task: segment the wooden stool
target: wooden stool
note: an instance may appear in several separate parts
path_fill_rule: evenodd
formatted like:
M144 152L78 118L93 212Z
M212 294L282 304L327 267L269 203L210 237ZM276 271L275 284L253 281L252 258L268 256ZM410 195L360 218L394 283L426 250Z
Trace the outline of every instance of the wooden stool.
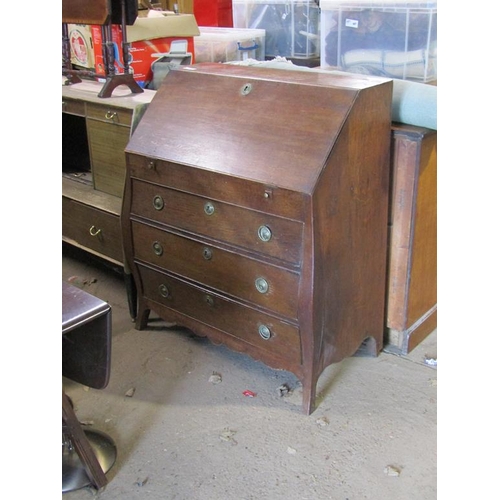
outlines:
M101 389L107 386L110 373L111 337L111 307L105 302L78 288L63 281L62 291L62 376L92 388ZM100 431L83 429L73 409L73 405L63 389L62 396L63 447L62 474L62 489L63 493L91 485L100 491L108 482L105 473L114 465L116 458L116 447L112 439L106 434Z

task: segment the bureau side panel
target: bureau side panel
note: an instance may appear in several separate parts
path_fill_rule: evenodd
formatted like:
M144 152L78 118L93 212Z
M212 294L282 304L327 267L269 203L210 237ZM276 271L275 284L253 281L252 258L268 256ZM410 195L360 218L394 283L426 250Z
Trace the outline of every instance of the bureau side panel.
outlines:
M389 186L390 120L392 87L390 83L374 87L360 93L336 142L318 184L313 200L314 257L314 332L319 373L328 365L354 353L367 337L374 338L376 353L382 346L384 319L386 256L387 252L387 229Z

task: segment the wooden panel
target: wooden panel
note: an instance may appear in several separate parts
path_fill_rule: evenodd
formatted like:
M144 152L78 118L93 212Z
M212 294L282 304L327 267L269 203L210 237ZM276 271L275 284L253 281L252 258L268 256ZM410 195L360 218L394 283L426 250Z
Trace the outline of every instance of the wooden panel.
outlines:
M193 71L176 70L168 73L168 85L161 86L155 97L156 106L150 106L139 126L135 132L127 149L132 152L177 163L192 165L301 192L311 193L338 133L357 95L357 89L317 85L319 80L331 80L331 75L293 71L268 70L248 68L241 78L237 66L225 65L224 77L208 72L212 67L214 72L221 66L208 63L195 68L196 78L192 77ZM307 81L307 85L284 84L284 80ZM297 102L304 103L299 114ZM314 99L309 98L313 87ZM176 117L170 120L167 116Z
M91 119L87 119L87 131L88 135L92 166L92 170L95 189L120 197L123 195L123 191L126 171L124 149L129 139L130 129L126 127L119 126Z
M62 22L66 23L85 24L97 24L102 25L107 23L111 14L111 0L62 0Z
M435 136L425 138L422 142L418 190L415 202L415 217L412 246L412 254L411 277L408 292L409 296L407 322L411 326L437 303L437 147Z
M65 98L63 98L62 103L62 112L65 113L72 114L84 117L86 112L85 109L85 103L82 101Z
M395 345L406 353L416 345L429 333L435 329L437 315L436 311L437 305L437 133L431 130L401 125L393 125L393 138L391 158L392 191L389 224L390 233L389 242L389 268L387 286L387 309L386 326L389 331L389 343Z
M62 225L63 239L78 246L85 247L96 252L117 262L123 262L123 249L121 233L120 221L118 216L101 211L62 196ZM97 235L92 236L91 231L91 227L94 233L99 231Z

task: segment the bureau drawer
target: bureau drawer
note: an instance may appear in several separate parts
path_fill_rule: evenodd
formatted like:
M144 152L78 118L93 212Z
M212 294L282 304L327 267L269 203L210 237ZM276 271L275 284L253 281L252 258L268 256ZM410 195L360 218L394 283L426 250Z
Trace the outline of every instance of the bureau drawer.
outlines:
M70 240L83 247L87 248L113 260L119 262L123 262L123 251L120 221L118 216L113 214L102 211L63 196L62 201L62 227L63 239Z
M301 363L300 340L298 327L266 314L224 298L163 273L154 270L146 266L138 265L144 289L144 296L167 307L201 322L214 327L249 344L297 363Z
M108 123L130 127L132 120L133 110L114 107L101 104L87 103L87 117L93 119L99 120Z
M225 293L259 305L267 309L287 317L296 319L298 307L299 274L279 267L275 266L193 239L181 236L133 221L132 226L132 235L136 259L161 267L171 272L188 278Z
M62 112L65 113L72 114L84 117L85 115L85 104L83 101L70 99L66 98L63 98L62 103Z
M194 195L136 180L132 180L133 197L131 213L171 226L202 235L291 263L298 267L301 263L303 223L283 218Z

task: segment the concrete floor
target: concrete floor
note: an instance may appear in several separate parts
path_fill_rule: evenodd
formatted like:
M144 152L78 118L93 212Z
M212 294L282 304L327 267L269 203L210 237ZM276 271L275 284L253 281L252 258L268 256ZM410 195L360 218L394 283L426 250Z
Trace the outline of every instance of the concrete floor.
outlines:
M301 390L296 377L288 372L272 370L261 363L195 336L187 331L170 328L153 315L148 330L136 331L129 316L124 285L120 274L100 262L65 247L63 251L62 277L107 302L112 306L113 341L111 380L105 389L96 391L63 378L64 388L73 401L79 420L112 436L118 448L117 461L108 473L109 485L96 495L103 500L159 499L164 500L279 500L360 500L428 500L437 498L437 368L424 360L437 359L437 333L433 333L406 357L383 351L378 357L352 357L326 369L319 380L317 410L308 417L301 412ZM96 496L95 490L87 487L63 494L64 500L87 500ZM284 384L290 386L291 394L281 397L279 388ZM250 398L243 395L244 390L252 390L257 396ZM219 384L209 380L213 374L221 375Z

